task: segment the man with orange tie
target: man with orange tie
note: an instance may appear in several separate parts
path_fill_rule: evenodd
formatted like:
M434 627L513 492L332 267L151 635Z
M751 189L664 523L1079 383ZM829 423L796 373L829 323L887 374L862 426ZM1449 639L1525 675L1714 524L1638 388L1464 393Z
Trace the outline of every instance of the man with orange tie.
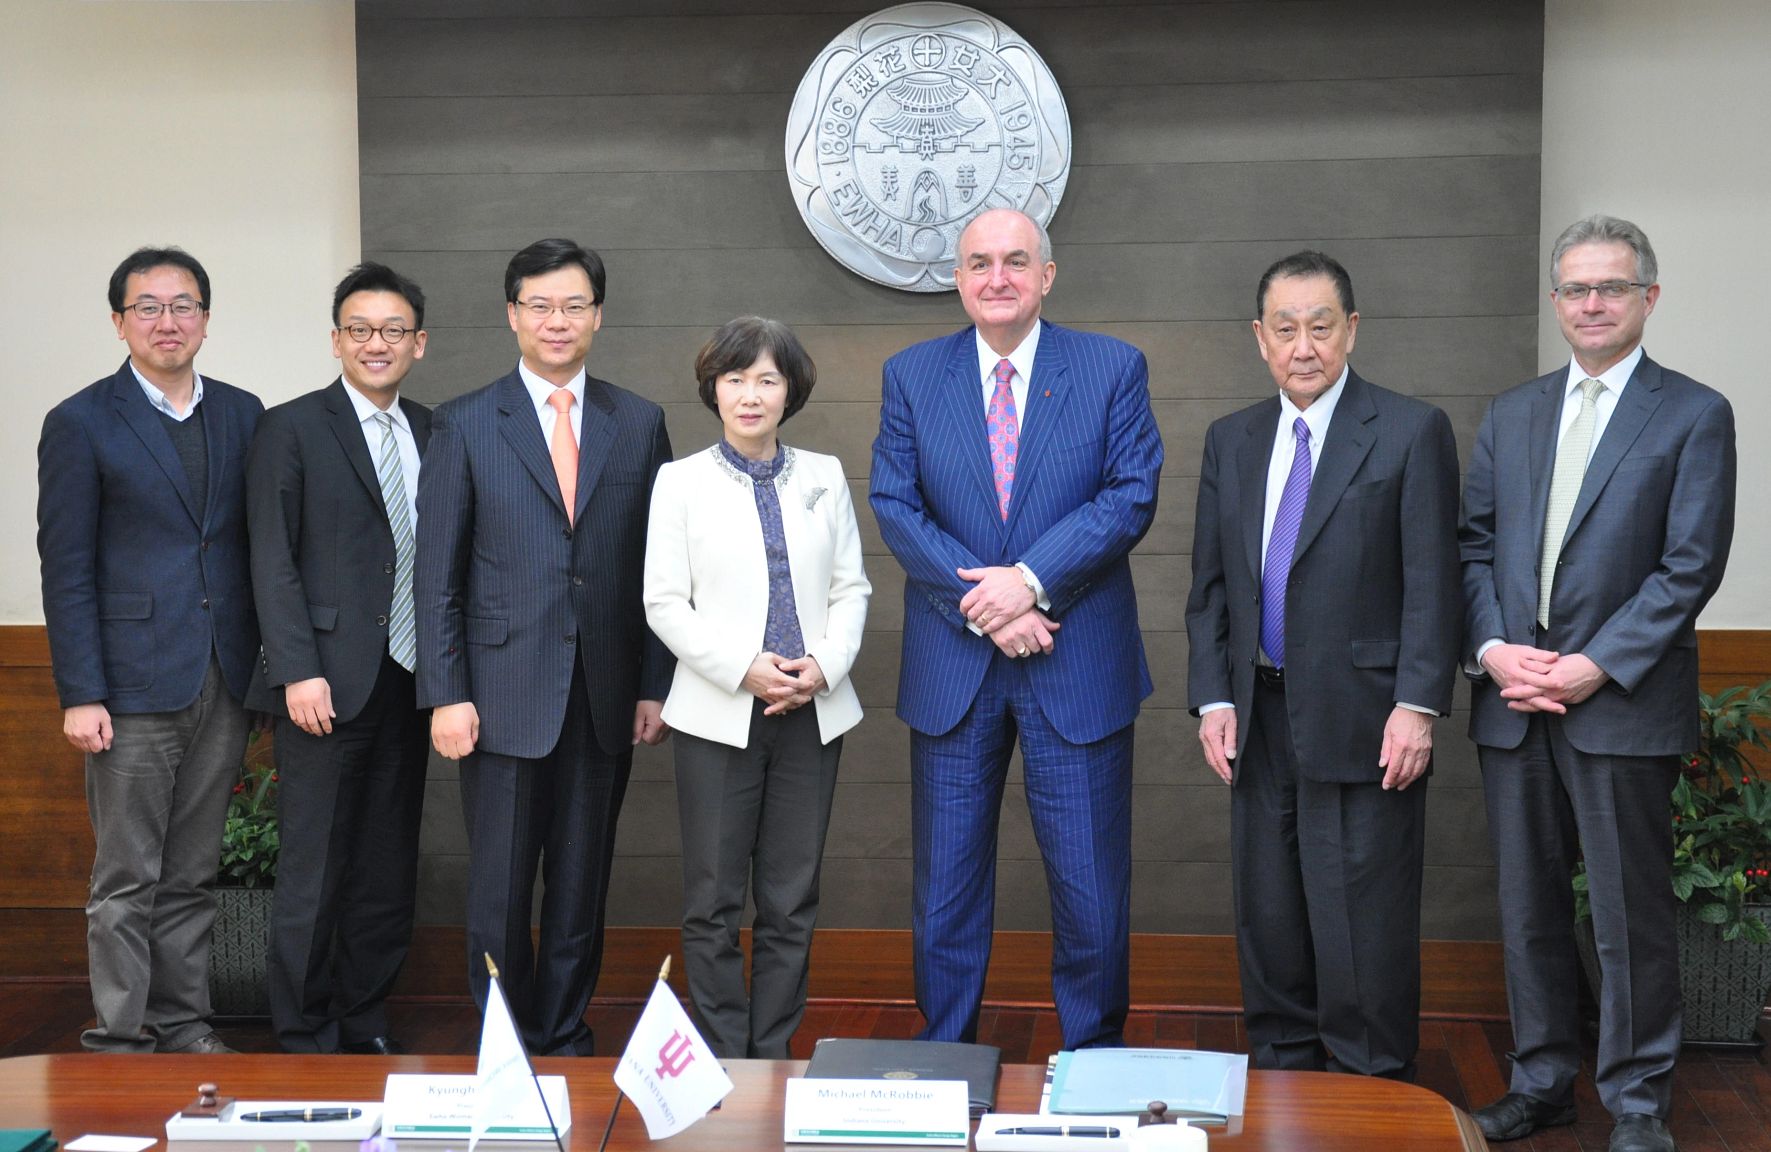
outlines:
M468 970L477 1002L484 1007L488 977L481 953L492 955L524 1041L533 1053L591 1055L594 1043L583 1016L600 968L603 922L615 827L636 743L658 744L668 734L660 715L675 661L645 626L641 585L649 498L656 472L672 455L660 407L585 372L585 359L603 317L605 271L599 256L570 240L547 238L513 255L505 274L507 316L522 355L514 372L439 407L419 484L415 594L418 630L417 703L433 709L432 744L443 757L459 760L470 856L467 908ZM545 879L538 948L531 945L531 896L538 864Z

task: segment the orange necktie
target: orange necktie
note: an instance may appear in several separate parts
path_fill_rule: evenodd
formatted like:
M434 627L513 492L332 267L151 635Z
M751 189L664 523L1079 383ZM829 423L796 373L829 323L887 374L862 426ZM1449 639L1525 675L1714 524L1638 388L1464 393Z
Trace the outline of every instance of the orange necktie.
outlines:
M569 414L575 398L567 388L558 388L548 397L548 403L556 410L556 418L552 434L551 453L554 469L569 523L573 521L579 453L578 445L573 435Z

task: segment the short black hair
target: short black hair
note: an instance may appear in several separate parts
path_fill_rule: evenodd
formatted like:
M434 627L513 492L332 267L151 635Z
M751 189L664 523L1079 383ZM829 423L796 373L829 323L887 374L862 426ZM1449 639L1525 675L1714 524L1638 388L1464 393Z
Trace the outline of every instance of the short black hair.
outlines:
M703 347L697 357L695 367L699 396L708 409L718 413L717 379L724 374L749 368L765 354L770 356L787 383L787 398L782 418L783 424L804 406L816 383L815 364L791 328L779 321L755 316L741 316L724 324Z
M603 304L606 278L603 262L598 254L570 239L552 238L537 241L520 250L511 258L505 273L504 286L507 303L516 303L523 279L574 265L582 268L588 276L592 291L592 304Z
M425 297L419 286L413 281L383 264L366 261L349 270L333 292L332 317L335 328L340 325L342 305L348 297L358 292L390 292L402 296L412 308L414 315L414 328L420 330L424 327Z
M1257 287L1257 319L1263 318L1265 298L1270 284L1274 279L1291 278L1327 277L1333 281L1343 310L1349 317L1356 311L1350 275L1337 260L1319 251L1305 249L1274 262L1262 276Z
M206 314L210 309L210 281L201 263L184 250L175 246L138 248L122 261L111 275L108 288L108 299L112 313L122 313L125 302L126 281L130 275L144 273L158 267L173 266L189 272L198 284L200 306Z

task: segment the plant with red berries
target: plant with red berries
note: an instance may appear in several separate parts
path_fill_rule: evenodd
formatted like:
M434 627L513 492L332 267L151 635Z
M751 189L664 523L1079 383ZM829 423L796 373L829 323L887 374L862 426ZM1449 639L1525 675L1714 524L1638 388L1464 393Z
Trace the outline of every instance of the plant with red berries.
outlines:
M255 728L249 735L239 781L234 786L225 823L217 882L224 887L258 888L274 886L280 844L276 810L276 789L278 778L268 751L268 742L261 741L261 732Z

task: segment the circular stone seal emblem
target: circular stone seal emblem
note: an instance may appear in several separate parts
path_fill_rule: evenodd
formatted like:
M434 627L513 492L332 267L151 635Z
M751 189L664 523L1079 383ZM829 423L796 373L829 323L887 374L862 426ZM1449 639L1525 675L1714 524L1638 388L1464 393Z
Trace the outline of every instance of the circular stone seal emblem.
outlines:
M1070 164L1070 128L1064 100L1048 67L1029 44L1004 24L975 9L948 3L911 3L880 11L850 26L818 55L802 79L792 105L786 132L786 162L794 199L809 230L832 257L857 274L882 285L919 293L953 289L955 249L960 232L974 216L988 209L1009 206L1047 224L1063 195Z

